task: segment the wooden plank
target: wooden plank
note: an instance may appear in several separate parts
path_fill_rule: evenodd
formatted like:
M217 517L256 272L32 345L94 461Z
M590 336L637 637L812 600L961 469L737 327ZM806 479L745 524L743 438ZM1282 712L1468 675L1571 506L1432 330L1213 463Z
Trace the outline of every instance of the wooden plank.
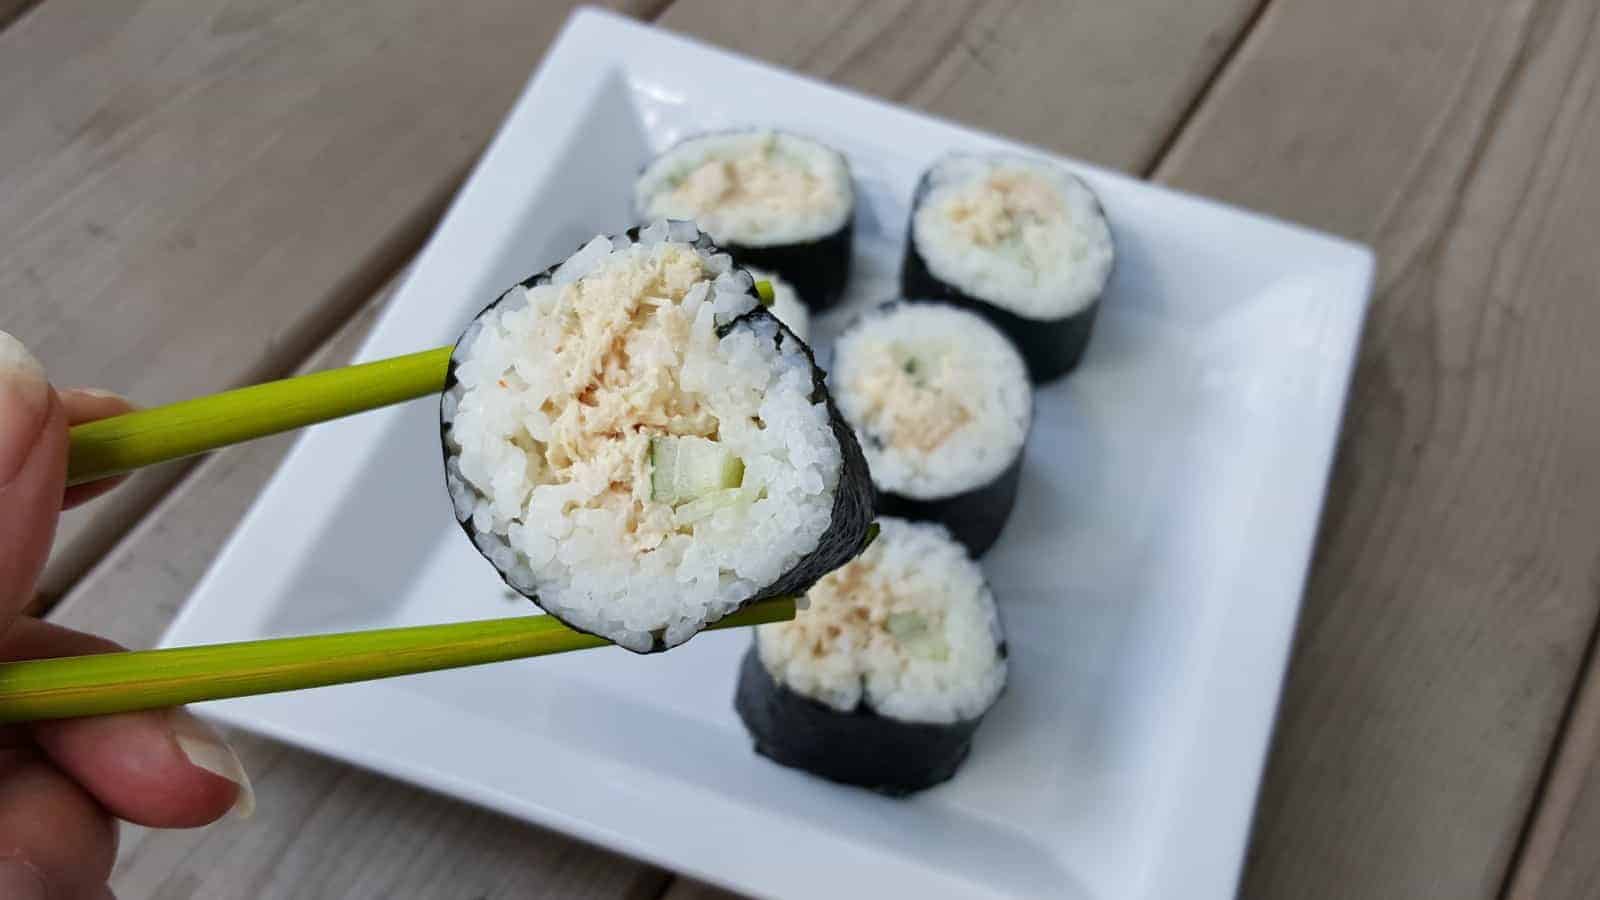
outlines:
M1167 182L1355 236L1379 248L1380 273L1268 775L1242 895L1248 897L1489 897L1498 893L1597 617L1600 571L1600 411L1592 397L1600 376L1600 256L1600 180L1590 163L1600 152L1600 39L1593 0L1431 0L1427 2L1276 0L1158 172Z
M736 16L719 0L678 0L663 13L658 24L773 62L968 124L1136 173L1146 169L1255 10L1258 0L1130 0L1120 3L990 0L935 3L814 0L765 0L738 4Z
M662 895L661 900L734 900L741 896L718 887L682 876L674 878L668 890Z
M562 21L570 4L492 0L464 5L382 0L295 2L117 2L49 0L0 33L0 84L0 122L0 327L28 342L60 385L105 385L148 405L272 376L293 367L413 253ZM58 594L177 479L179 468L145 473L93 511L66 516L42 591Z
M1600 661L1592 657L1541 795L1506 891L1507 900L1583 900L1600 895L1600 866L1596 865L1595 847L1600 844Z
M229 740L241 756L258 792L257 814L249 821L228 820L204 829L160 832L126 826L112 887L121 898L356 898L361 897L518 898L532 895L637 898L656 896L667 885L668 873L568 838L264 739L233 732ZM293 442L283 435L212 455L73 590L50 618L141 648L154 643ZM374 301L306 364L309 370L346 362L368 330L382 303Z
M0 29L7 27L14 21L19 18L40 1L38 0L0 0Z

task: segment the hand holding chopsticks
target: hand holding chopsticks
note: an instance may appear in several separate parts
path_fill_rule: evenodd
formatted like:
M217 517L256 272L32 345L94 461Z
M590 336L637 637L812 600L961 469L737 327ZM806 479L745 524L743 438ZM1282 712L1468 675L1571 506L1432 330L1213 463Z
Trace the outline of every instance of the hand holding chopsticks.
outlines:
M112 713L379 678L604 646L607 640L570 629L552 617L525 617L170 649L0 663L0 723ZM452 350L449 346L238 389L77 425L70 430L67 483L74 485L444 391ZM718 629L793 618L792 598L757 603L714 624ZM771 302L771 285L761 281L755 288L765 302Z

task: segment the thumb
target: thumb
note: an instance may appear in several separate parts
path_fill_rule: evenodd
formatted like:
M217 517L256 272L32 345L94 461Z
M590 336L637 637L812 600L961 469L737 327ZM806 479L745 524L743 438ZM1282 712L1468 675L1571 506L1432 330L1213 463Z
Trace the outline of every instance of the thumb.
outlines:
M67 428L63 409L47 381L43 367L16 338L0 330L0 633L6 629L31 599L36 578L47 557L63 495L67 452Z

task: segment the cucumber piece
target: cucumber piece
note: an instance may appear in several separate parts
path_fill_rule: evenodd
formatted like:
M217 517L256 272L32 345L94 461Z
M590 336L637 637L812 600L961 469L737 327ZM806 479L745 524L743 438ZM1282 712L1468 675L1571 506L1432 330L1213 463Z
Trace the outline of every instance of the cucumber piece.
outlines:
M934 629L926 617L916 612L897 612L889 615L885 624L888 631L910 656L943 661L948 658L949 648L942 634Z
M693 500L718 491L741 487L745 467L741 459L721 446L707 439L693 436L662 436L653 438L650 445L651 479L651 500L675 505Z
M676 506L674 510L674 521L679 526L692 525L715 514L718 510L750 502L750 498L744 497L744 491L738 488L732 488L715 491Z
M886 624L887 629L898 641L907 641L919 636L927 630L928 624L924 616L916 612L894 612L887 617Z

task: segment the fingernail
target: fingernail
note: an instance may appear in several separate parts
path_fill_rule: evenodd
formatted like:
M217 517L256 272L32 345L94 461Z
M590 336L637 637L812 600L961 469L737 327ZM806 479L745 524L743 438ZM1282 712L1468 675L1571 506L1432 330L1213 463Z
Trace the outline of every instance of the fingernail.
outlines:
M71 389L73 393L98 399L123 401L125 403L132 403L125 397L115 392L97 388L80 387Z
M0 378L16 384L42 396L48 387L44 367L28 350L22 342L5 331L0 331Z
M0 484L7 483L22 465L36 442L48 408L50 390L44 368L18 339L0 330Z
M0 896L9 900L49 900L45 883L37 868L27 861L14 858L0 859Z
M191 764L235 783L239 787L232 810L241 818L249 818L254 812L255 800L252 786L239 758L214 729L182 708L173 712L173 726L178 747Z

